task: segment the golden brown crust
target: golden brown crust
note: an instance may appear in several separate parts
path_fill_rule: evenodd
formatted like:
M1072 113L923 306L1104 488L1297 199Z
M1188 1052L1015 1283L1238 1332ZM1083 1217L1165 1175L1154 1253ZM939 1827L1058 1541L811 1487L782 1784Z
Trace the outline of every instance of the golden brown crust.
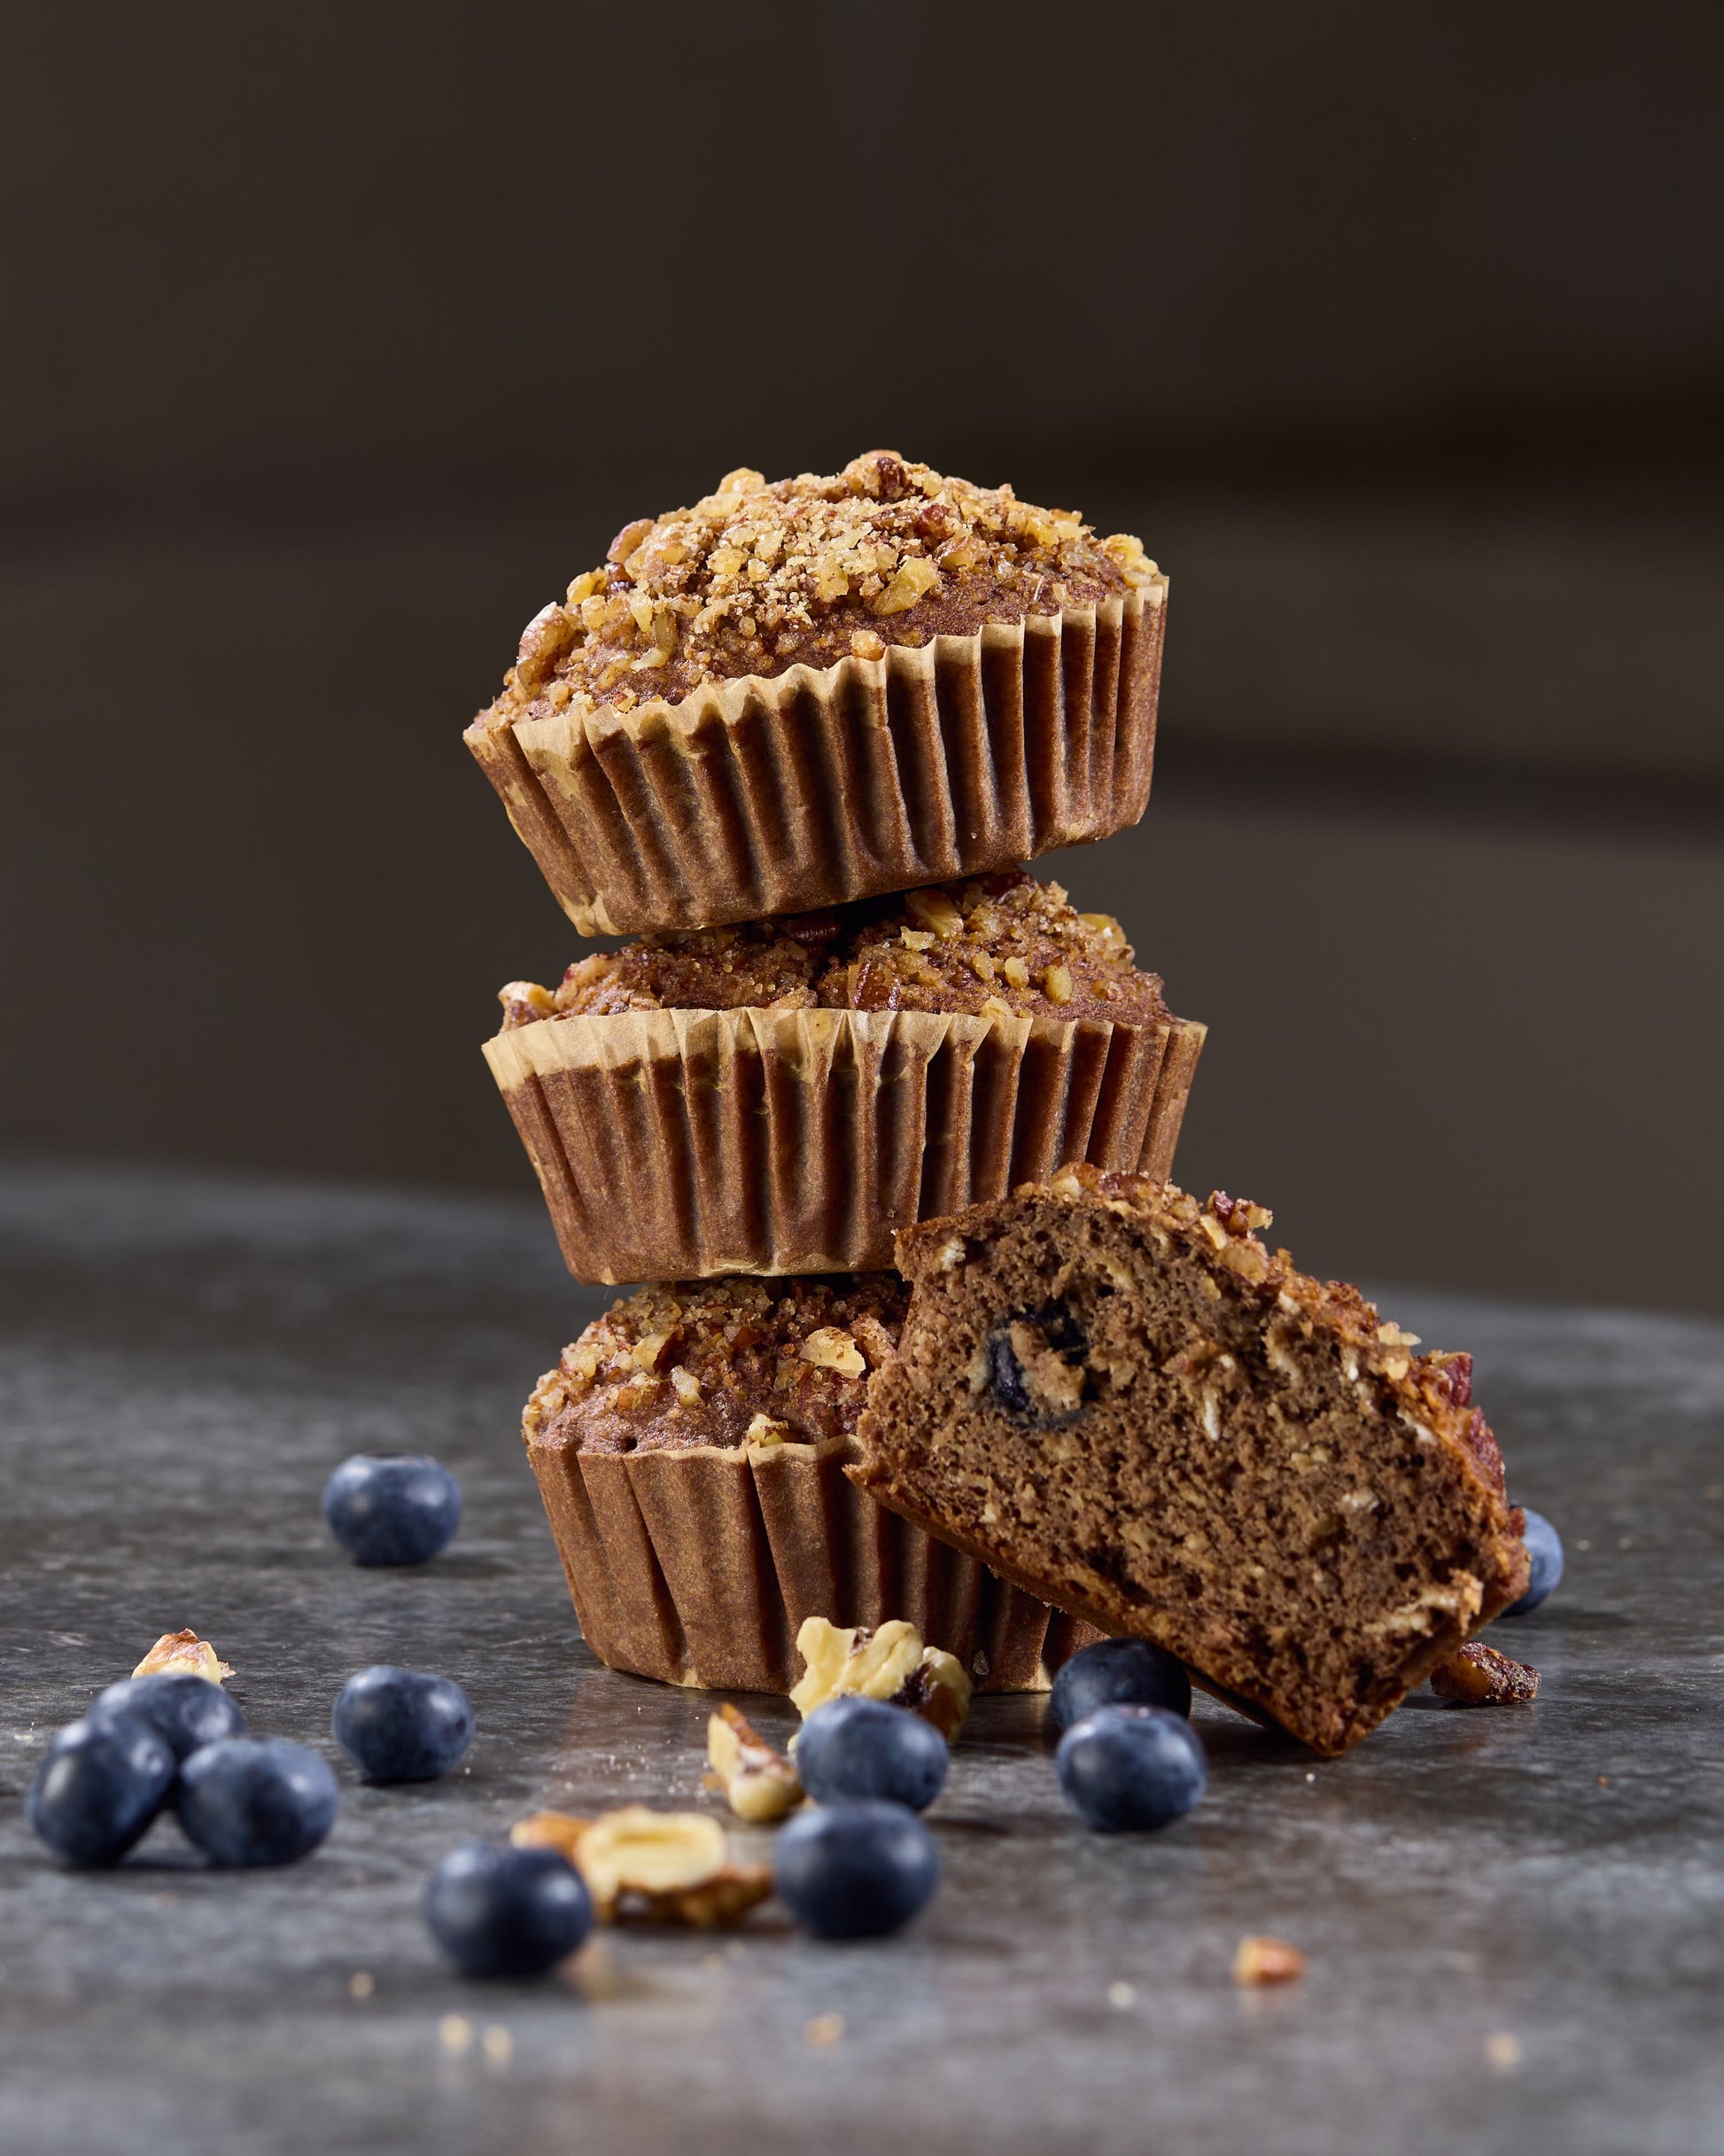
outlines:
M1074 910L1061 884L1014 872L918 889L887 905L874 901L811 915L641 938L615 952L594 954L571 965L555 992L519 980L500 991L504 1031L547 1019L656 1009L841 1008L1099 1020L1145 1025L1168 1019L1160 977L1135 968L1131 948L1113 916Z
M631 711L645 699L679 701L701 685L753 675L770 677L795 664L823 669L849 656L876 659L889 645L920 647L936 634L974 635L986 622L1010 624L1138 589L1160 594L1165 583L1137 540L1122 533L1100 541L1076 513L1019 502L1009 486L984 488L878 450L827 476L806 474L769 485L758 472L741 468L692 508L630 523L614 539L605 564L574 579L563 601L546 607L529 625L502 692L481 721L491 726L560 712Z

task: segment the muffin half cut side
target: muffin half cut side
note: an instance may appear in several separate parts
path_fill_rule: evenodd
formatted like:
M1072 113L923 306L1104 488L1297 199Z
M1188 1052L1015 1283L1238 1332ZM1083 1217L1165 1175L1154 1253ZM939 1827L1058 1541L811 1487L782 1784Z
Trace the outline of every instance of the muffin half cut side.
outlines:
M815 908L1015 865L1058 846L1106 836L1139 821L1150 790L1167 580L1129 534L1100 540L1079 519L877 451L834 475L775 482L740 471L695 507L626 526L602 567L586 572L530 623L502 692L465 736L565 912L585 934L684 929Z
M873 1391L859 1429L864 1458L851 1475L870 1494L1072 1615L1168 1646L1208 1685L1254 1708L1322 1754L1342 1752L1387 1716L1413 1685L1522 1591L1527 1565L1494 1438L1471 1400L1471 1358L1425 1354L1348 1287L1311 1280L1257 1240L1268 1212L1216 1193L1205 1206L1183 1193L1082 1166L998 1202L905 1233L897 1249L913 1292L899 1353Z
M879 1506L845 1480L843 1467L856 1459L855 1428L869 1383L893 1356L905 1293L896 1275L822 1280L728 1280L640 1291L591 1324L536 1388L524 1415L524 1439L587 1645L610 1666L670 1683L786 1693L797 1677L796 1632L811 1615L846 1628L907 1618L928 1643L957 1655L982 1689L1037 1690L1089 1632Z

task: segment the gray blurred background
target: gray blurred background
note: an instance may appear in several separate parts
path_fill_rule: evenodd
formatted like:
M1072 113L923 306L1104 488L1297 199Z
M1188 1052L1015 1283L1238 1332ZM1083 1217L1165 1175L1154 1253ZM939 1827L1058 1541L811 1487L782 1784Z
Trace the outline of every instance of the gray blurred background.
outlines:
M1721 1311L1719 930L1724 921L1723 12L1716 7L1143 7L592 8L563 4L10 8L1 77L0 698L0 990L10 1015L0 1145L311 1175L530 1191L532 1180L477 1051L507 977L553 977L579 948L459 740L536 611L632 518L687 502L741 462L781 475L883 445L1138 532L1174 580L1157 783L1141 829L1057 864L1081 905L1117 911L1178 1009L1211 1024L1179 1171L1274 1204L1278 1232L1314 1269L1533 1296Z

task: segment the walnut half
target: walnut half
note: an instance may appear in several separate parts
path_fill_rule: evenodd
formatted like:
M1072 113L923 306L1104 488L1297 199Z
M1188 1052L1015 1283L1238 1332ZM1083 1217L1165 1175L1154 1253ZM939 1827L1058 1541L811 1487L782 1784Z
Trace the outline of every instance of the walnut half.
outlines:
M905 1620L891 1620L874 1630L864 1627L839 1628L822 1617L809 1617L799 1629L796 1643L805 1670L789 1696L804 1718L826 1701L848 1693L903 1706L928 1720L950 1740L967 1715L972 1691L970 1677L954 1656L940 1649L925 1646L917 1630Z
M509 1837L516 1845L556 1848L581 1873L602 1921L640 1920L711 1928L734 1924L773 1891L769 1865L733 1864L723 1824L705 1814L663 1812L636 1804L601 1814L590 1822L555 1813L538 1813L518 1823Z

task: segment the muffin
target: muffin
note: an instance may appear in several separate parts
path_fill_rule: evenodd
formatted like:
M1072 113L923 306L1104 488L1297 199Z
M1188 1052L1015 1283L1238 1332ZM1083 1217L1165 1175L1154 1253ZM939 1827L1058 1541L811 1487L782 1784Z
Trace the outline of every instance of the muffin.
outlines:
M1037 1690L1087 1633L874 1503L846 1481L843 1467L858 1458L854 1435L873 1374L891 1363L907 1293L894 1273L822 1280L729 1280L640 1290L590 1325L535 1389L524 1413L524 1435L587 1645L609 1665L672 1684L786 1693L797 1676L796 1632L811 1615L846 1628L908 1619L928 1644L955 1654L984 1689Z
M755 1273L846 1273L889 1266L897 1230L1003 1192L1074 1158L1166 1178L1205 1030L1168 1012L1158 977L1138 969L1116 921L1073 910L1062 888L1016 872L808 915L649 938L578 961L555 990L521 981L503 989L504 1027L484 1051L542 1184L566 1262L578 1278L608 1283Z
M1523 1516L1505 1503L1501 1452L1472 1397L1470 1357L1426 1353L1346 1284L1316 1282L1257 1240L1268 1210L1215 1193L1203 1206L1182 1192L1081 1168L901 1236L897 1253L912 1290L899 1350L869 1392L854 1479L872 1495L1031 1592L1115 1634L1139 1634L1176 1653L1200 1681L1326 1755L1345 1751L1526 1587Z
M601 567L586 572L529 624L501 692L465 736L563 908L582 934L674 930L806 911L1016 865L1051 849L1128 828L1142 816L1149 791L1167 580L1129 534L1099 539L1077 514L1019 502L1009 486L981 487L882 451L858 457L841 472L773 482L741 469L694 507L626 525Z

